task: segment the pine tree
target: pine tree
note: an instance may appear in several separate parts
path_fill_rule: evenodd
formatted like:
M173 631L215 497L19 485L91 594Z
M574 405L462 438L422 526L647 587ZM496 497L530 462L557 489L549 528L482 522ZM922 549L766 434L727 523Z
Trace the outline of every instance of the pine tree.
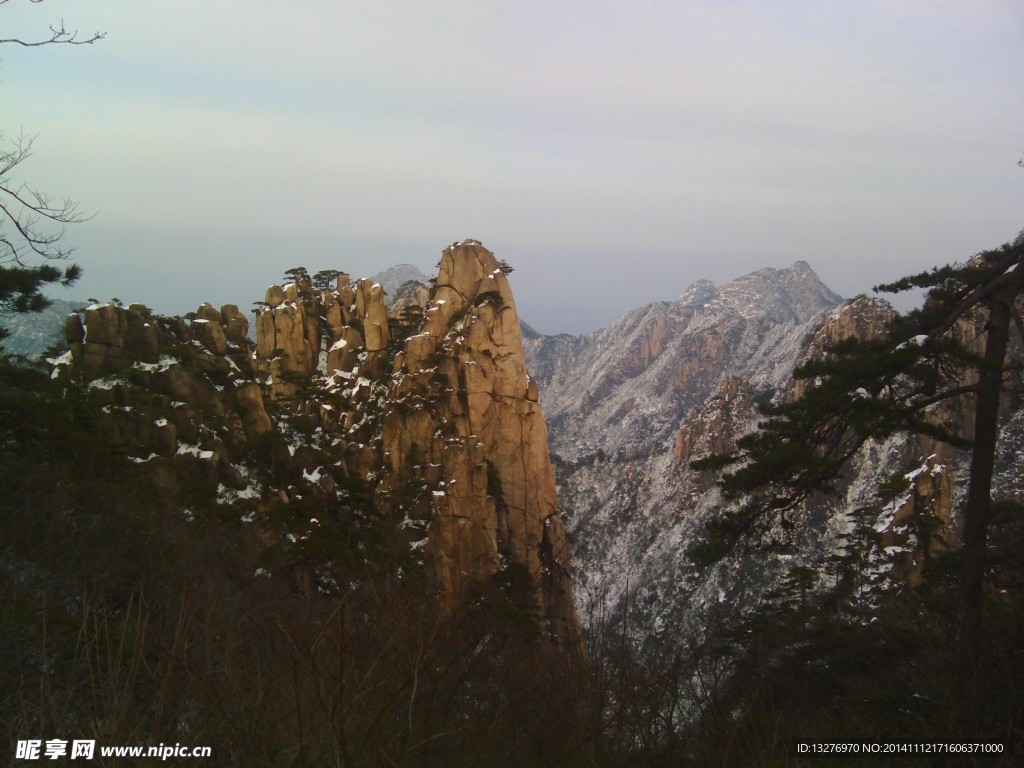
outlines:
M338 278L346 273L336 269L328 269L319 271L312 276L312 284L314 289L320 291L332 291L336 287Z
M284 283L293 283L300 284L304 282L309 282L311 279L309 274L307 268L300 266L285 271L283 279L282 279Z

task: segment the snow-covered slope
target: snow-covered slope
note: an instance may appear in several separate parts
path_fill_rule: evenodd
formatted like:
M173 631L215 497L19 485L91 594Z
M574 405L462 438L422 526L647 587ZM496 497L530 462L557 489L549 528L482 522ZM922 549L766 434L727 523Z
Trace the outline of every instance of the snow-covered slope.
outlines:
M765 393L783 384L799 353L801 340L819 323L819 315L842 301L824 285L805 262L798 262L786 270L764 269L716 289L708 280L693 284L677 302L657 302L632 311L612 326L585 336L538 337L525 339L530 371L540 385L554 453L565 461L578 461L597 452L614 456L647 456L671 448L671 438L685 415L708 399L724 376L740 376Z
M588 335L524 338L529 370L539 383L559 485L559 502L573 539L577 604L582 621L619 611L628 597L636 640L644 642L664 631L699 633L704 626L756 604L763 591L779 583L796 560L823 567L855 526L852 511L873 505L884 514L876 492L882 482L923 465L930 448L902 438L867 446L852 462L844 496L810 511L802 523L797 554L727 560L706 570L693 565L684 554L708 520L720 513L722 502L712 476L689 469L689 460L728 449L737 437L757 427L757 403L792 395L791 370L807 355L843 335L873 333L889 312L886 303L862 298L846 304L820 281L807 264L801 261L784 270L763 269L718 288L706 280L695 283L675 302L659 302L634 310L612 326ZM946 456L928 466L943 466Z
M10 335L0 343L0 352L23 355L30 358L37 358L49 347L63 344L63 324L68 315L77 308L84 306L91 302L75 301L53 300L53 304L42 312L15 314L0 318L0 325L9 331Z

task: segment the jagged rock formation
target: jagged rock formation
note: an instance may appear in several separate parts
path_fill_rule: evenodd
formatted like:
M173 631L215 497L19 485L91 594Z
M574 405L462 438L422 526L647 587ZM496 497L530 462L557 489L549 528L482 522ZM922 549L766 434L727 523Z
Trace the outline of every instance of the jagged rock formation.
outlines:
M683 457L705 448L725 444L753 426L754 403L782 391L805 340L820 323L820 316L840 302L802 262L786 270L763 270L718 288L705 280L695 284L676 302L660 302L632 311L615 325L583 337L542 337L524 340L529 368L538 379L549 426L561 505L575 546L577 608L584 618L620 607L627 591L636 599L637 635L656 634L655 620L660 613L693 613L697 588L705 583L684 558L685 546L720 501L711 479L690 473Z
M313 300L311 282L303 281L299 283L291 283L283 287L275 285L269 288L264 299L267 309L257 315L257 360L259 372L269 378L272 398L292 397L295 391L295 377L309 377L316 369L320 353L319 312Z
M675 437L673 449L673 458L677 466L686 466L691 461L703 456L723 453L731 449L737 440L754 421L756 409L748 381L737 377L725 377L714 394L700 407L686 417Z
M248 322L236 307L203 305L190 319L154 317L144 306L97 305L67 319L68 353L55 361L54 376L83 379L102 412L104 429L119 436L126 448L168 491L197 486L238 508L244 520L264 520L268 541L286 534L299 543L314 533L316 515L285 515L291 527L271 529L272 510L314 503L333 510L356 494L376 499L374 525L394 525L391 537L420 563L442 610L450 611L494 580L529 585L538 615L552 638L573 655L581 648L569 576L569 547L555 499L555 484L537 386L527 373L515 303L503 268L479 242L470 240L444 249L434 289L407 280L397 289L389 312L382 283L332 272L333 286L316 288L300 269L294 282L269 288L256 319L256 347L247 341ZM271 474L253 460L259 451L271 456ZM304 588L313 589L316 575L305 573Z
M827 348L849 338L857 338L865 341L877 338L882 334L894 314L891 306L884 302L861 296L854 299L841 311L827 316L821 326L811 338L803 357L817 357L823 354ZM807 381L792 379L787 386L787 396L793 399L802 397Z
M412 547L423 550L430 578L444 605L454 605L476 586L514 566L522 567L538 593L539 607L553 635L579 643L568 574L569 548L557 510L553 473L547 451L547 434L535 384L527 374L517 313L508 280L493 255L475 240L445 248L433 292L415 281L401 285L389 313L382 284L365 279L353 284L342 274L335 290L315 292L307 281L271 288L257 320L257 363L274 399L295 399L299 380L313 374L313 360L321 348L322 393L339 396L347 409L309 397L306 406L318 408L318 423L347 437L348 470L378 481L375 494L381 511L395 514ZM392 338L391 326L407 338Z
M430 299L430 292L425 282L409 281L400 286L393 294L388 309L392 317L400 317L410 309L417 308L421 312L426 310Z
M800 348L793 348L791 333L810 334L817 314L840 303L840 298L829 291L801 261L788 270L762 270L715 290L707 280L694 285L677 302L658 302L630 312L614 325L584 337L556 336L525 341L530 369L541 384L552 437L552 451L565 461L578 461L601 450L604 454L646 456L673 436L683 416L706 400L726 374L747 379L761 396L784 381ZM587 428L561 429L571 422ZM784 293L785 286L795 286L793 296Z

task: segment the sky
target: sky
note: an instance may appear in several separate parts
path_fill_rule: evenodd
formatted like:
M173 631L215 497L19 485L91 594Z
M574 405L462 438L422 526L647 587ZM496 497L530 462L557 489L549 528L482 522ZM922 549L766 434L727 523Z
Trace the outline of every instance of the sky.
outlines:
M19 178L55 196L75 198L93 218L66 233L85 276L68 292L72 297L140 301L165 314L192 311L203 301L247 307L290 267L339 268L359 277L408 262L431 274L446 244L475 237L516 269L510 278L522 317L543 332L581 332L605 325L637 305L676 298L697 278L725 282L756 269L806 260L834 291L851 297L881 282L967 257L1015 238L1024 217L1024 5L1017 0L784 2L679 1L497 2L185 0L11 0L0 5L0 38L40 39L51 24L107 36L93 46L0 47L0 132L36 136L35 155L18 169Z

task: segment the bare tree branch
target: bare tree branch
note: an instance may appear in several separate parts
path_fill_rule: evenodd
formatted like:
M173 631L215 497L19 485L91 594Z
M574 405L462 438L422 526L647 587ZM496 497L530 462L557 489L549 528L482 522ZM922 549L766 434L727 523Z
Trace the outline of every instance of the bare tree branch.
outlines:
M66 224L83 222L92 217L80 214L78 203L68 198L55 198L14 177L20 164L30 157L34 138L23 133L8 142L0 132L0 316L39 311L50 305L52 301L42 292L46 286L56 284L70 286L80 278L81 268L76 264L67 264L60 268L48 262L52 260L68 260L74 249L64 243ZM34 47L58 44L77 45L91 44L105 37L105 33L97 32L91 36L80 38L77 31L69 31L62 20L59 26L49 25L49 38L26 40L15 37L0 39L0 43ZM0 327L0 341L9 334ZM43 0L28 0L36 5ZM9 1L0 0L0 7Z
M22 134L10 141L11 149L0 151L0 232L5 221L9 224L17 235L0 237L0 264L11 263L26 267L25 258L33 255L46 259L67 259L74 250L70 247L60 245L67 225L88 220L91 216L80 213L78 203L68 198L56 202L48 195L23 183L13 185L8 175L30 156L34 138ZM57 229L47 231L40 226L44 221L60 225Z
M26 47L37 47L55 44L80 45L89 45L105 38L107 33L97 31L87 38L79 39L77 30L68 31L62 18L59 27L49 25L50 36L49 38L32 41L28 41L17 38L0 39L0 44L14 44ZM30 2L38 4L43 0L29 0ZM0 0L0 5L6 4L9 0Z

